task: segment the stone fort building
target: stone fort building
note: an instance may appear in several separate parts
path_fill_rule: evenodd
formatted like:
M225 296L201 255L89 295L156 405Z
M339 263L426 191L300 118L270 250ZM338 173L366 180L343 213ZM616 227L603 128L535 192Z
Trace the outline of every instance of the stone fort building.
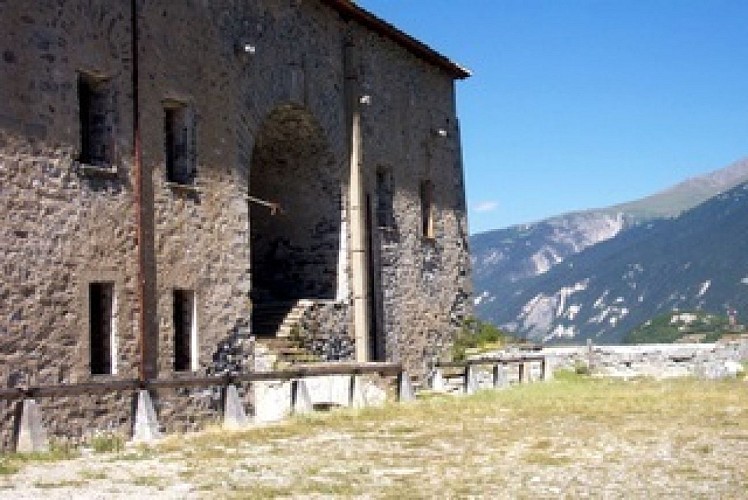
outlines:
M447 355L453 337L469 310L469 267L463 174L454 82L469 75L465 69L347 0L0 0L0 365L4 382L48 384L82 382L109 377L168 377L177 373L251 369L253 338L273 348L272 339L285 336L320 360L401 361L412 373L423 374L430 360Z

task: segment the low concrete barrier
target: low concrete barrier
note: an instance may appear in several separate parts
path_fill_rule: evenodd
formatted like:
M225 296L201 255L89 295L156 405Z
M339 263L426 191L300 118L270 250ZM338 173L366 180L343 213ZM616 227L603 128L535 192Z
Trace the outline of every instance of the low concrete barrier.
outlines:
M652 344L630 345L589 345L582 347L548 347L541 350L555 368L577 369L581 367L590 373L609 377L630 378L640 376L663 378L691 376L708 379L735 377L742 367L739 362L748 358L748 340L702 344Z
M222 404L220 409L224 428L235 429L246 427L250 421L245 408L247 396L252 402L253 411L252 421L259 423L276 421L292 415L312 411L315 406L348 406L361 407L384 402L386 398L385 392L363 379L367 375L397 377L399 398L408 400L413 398L411 382L400 365L395 363L321 363L285 370L217 376L180 376L169 379L138 380L120 379L76 384L0 389L0 399L10 402L18 401L13 424L12 449L18 452L36 452L48 449L49 441L37 400L41 398L65 398L88 397L94 394L118 394L125 396L131 392L134 402L130 417L133 442L151 442L162 437L163 431L159 421L159 413L153 399L161 391L182 391L199 388L220 389ZM249 383L250 391L243 399L237 386L241 383ZM169 403L169 414L173 415L181 409Z
M435 364L430 379L430 389L437 392L449 392L450 384L444 372L445 369L461 369L457 376L461 382L461 392L471 394L482 388L504 388L510 386L509 366L516 366L515 379L517 383L528 383L534 380L532 368L537 368L538 374L537 379L541 381L548 380L551 376L547 367L546 357L542 355L513 355L502 354L478 357L463 361L441 362ZM480 368L490 367L487 373Z

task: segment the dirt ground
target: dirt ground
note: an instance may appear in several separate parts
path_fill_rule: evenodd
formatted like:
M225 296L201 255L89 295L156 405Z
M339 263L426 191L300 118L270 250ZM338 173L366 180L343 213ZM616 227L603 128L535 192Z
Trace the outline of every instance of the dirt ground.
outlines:
M748 381L705 382L688 379L661 381L644 379L629 381L596 380L567 375L550 382L519 386L500 391L483 391L470 397L431 395L416 402L359 410L346 409L296 418L280 424L232 432L215 429L194 435L172 436L151 448L127 446L119 452L99 453L83 450L78 457L53 461L4 457L0 471L0 498L257 498L280 497L450 498L459 497L509 498L745 498L748 491Z

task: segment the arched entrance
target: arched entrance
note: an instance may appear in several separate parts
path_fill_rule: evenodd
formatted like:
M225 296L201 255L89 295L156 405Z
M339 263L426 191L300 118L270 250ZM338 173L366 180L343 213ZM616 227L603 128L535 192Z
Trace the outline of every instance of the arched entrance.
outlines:
M253 316L253 332L257 335L274 335L278 325L288 311L300 299L334 299L336 293L340 244L341 205L340 176L323 130L311 114L303 108L293 105L284 105L275 109L266 119L257 137L251 160L249 185ZM279 204L279 210L274 211L258 202L259 199Z

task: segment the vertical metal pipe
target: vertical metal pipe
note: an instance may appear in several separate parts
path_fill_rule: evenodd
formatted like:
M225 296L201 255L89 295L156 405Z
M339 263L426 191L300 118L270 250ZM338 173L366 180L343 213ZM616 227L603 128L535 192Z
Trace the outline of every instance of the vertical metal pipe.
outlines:
M147 378L146 361L146 339L147 323L145 301L146 286L145 273L145 248L142 222L143 216L143 193L142 152L140 132L139 95L138 21L137 0L131 0L131 29L132 73L133 144L133 166L135 181L135 213L137 252L137 296L139 311L139 340L138 344L139 356L139 381L143 381Z

